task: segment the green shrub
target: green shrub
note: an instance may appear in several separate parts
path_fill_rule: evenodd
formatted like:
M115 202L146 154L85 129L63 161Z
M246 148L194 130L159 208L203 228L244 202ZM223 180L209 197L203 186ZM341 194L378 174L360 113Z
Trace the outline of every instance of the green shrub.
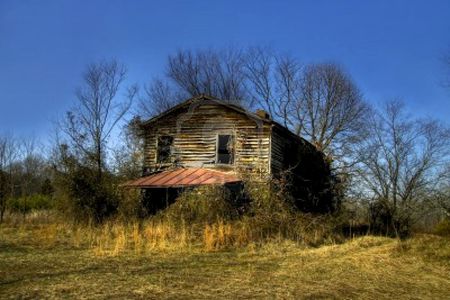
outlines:
M80 166L74 170L62 176L61 184L63 191L66 195L68 208L65 210L77 221L84 221L88 222L92 221L98 223L102 222L106 218L116 214L119 200L119 194L113 176L105 172L100 180L94 169Z
M22 214L26 214L32 211L39 210L45 210L52 209L54 206L53 200L50 196L39 194L34 194L36 195L24 196L16 198L10 198L8 201L8 208L12 211L17 212Z

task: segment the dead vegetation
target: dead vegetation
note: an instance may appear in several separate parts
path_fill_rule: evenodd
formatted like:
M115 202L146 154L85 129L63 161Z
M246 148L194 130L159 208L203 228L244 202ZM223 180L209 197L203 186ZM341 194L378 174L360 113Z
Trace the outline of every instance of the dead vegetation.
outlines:
M369 236L346 239L337 233L338 224L335 217L302 214L292 208L277 190L259 185L248 185L248 192L253 201L248 204L243 213L233 212L233 206L224 202L224 191L216 188L201 188L182 195L175 204L151 218L114 218L101 223L72 223L58 213L50 211L36 211L25 215L8 213L0 229L0 297L27 298L191 298L200 299L223 298L361 298L401 299L448 298L450 288L450 239L448 235L419 235L406 240Z
M311 247L283 238L262 243L246 242L240 247L229 248L248 237L230 223L220 222L203 225L200 239L191 239L198 234L190 231L194 229L186 225L180 228L161 223L144 223L132 222L125 224L110 222L98 227L83 225L69 225L59 221L53 216L35 214L29 216L25 222L20 218L16 220L9 215L0 230L0 295L17 298L184 298L362 298L399 299L448 298L450 288L450 238L431 235L419 235L405 241L390 238L367 236L357 238L338 244L331 242L319 247Z

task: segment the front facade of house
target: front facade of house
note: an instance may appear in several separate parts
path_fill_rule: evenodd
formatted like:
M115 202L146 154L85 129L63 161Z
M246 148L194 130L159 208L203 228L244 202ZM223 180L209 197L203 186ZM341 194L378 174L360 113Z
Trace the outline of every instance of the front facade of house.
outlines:
M223 184L234 183L251 178L266 180L279 176L283 171L288 170L293 174L295 185L304 187L300 195L314 194L318 187L324 185L324 179L329 171L322 154L312 145L269 118L265 112L251 113L237 106L229 104L208 96L200 96L189 99L156 117L143 123L141 129L144 140L144 177L133 182L129 185L144 189L179 188L207 184Z
M217 168L226 171L237 171L249 170L267 174L270 173L269 159L270 153L270 124L258 116L247 114L239 108L223 104L212 98L202 97L188 100L177 107L143 124L143 131L145 144L144 151L145 155L144 168L150 173L156 171L173 167Z

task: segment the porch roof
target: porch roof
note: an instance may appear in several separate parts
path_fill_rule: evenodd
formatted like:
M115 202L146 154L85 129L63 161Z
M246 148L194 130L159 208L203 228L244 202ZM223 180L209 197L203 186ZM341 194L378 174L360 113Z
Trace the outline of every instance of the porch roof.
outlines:
M179 168L177 169L169 170L158 173L127 182L122 186L134 188L158 188L181 187L195 186L199 185L222 184L240 182L241 180L233 173L201 168Z

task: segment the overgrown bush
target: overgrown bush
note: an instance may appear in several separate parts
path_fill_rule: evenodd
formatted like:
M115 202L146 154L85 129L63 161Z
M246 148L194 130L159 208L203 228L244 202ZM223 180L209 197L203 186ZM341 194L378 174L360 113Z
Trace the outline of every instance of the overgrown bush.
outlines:
M411 233L411 213L405 211L400 209L401 208L394 209L388 201L384 201L381 199L369 205L369 218L371 230L372 233L385 235L394 237L407 238Z
M117 211L119 200L119 193L117 185L113 176L105 172L100 180L94 169L81 166L77 166L67 173L58 174L57 184L58 189L55 193L56 198L61 196L59 206L64 213L72 217L77 221L90 221L98 223L109 217L113 216Z
M176 222L186 222L187 224L196 223L211 223L216 222L219 220L234 220L238 215L238 207L234 205L234 201L232 193L225 186L202 186L189 190L187 190L178 197L176 201L158 215L159 218Z
M93 162L92 157L80 157L79 153L65 144L60 144L56 150L54 166L53 182L52 191L58 200L57 207L67 216L72 218L77 222L83 221L99 223L116 214L119 201L118 178L104 167L100 168Z
M448 217L437 224L434 229L434 233L438 235L445 236L450 236L450 220Z
M186 230L186 225L194 236L190 238L203 240L206 248L210 250L233 246L242 246L254 243L260 244L267 241L288 239L298 243L309 245L317 245L326 241L339 240L340 236L334 231L336 227L335 218L329 215L316 215L301 213L290 198L285 192L284 186L276 181L270 183L253 181L245 184L241 193L230 190L222 186L204 186L186 191L179 196L177 200L166 209L159 212L153 219L164 224L176 227L180 230ZM238 195L241 200L246 199L246 204L236 200Z
M246 192L249 196L250 202L248 211L242 220L247 223L252 232L253 239L258 240L269 240L275 238L287 239L306 244L317 244L329 239L340 239L340 235L335 232L337 225L334 216L321 214L315 215L304 213L298 210L293 199L287 191L284 181L280 182L275 180L269 184L265 183L251 182L246 183Z
M5 171L0 170L0 224L3 220L4 214L6 210L7 206L7 200L10 189L9 186L10 184L8 175L4 172Z
M246 213L247 221L252 223L252 227L257 228L263 236L269 235L276 232L279 233L280 231L285 233L290 230L290 227L293 226L293 222L297 215L296 209L288 194L285 193L281 190L279 185L254 182L248 182L245 186L245 192L250 200L248 212Z
M119 218L127 222L131 220L134 220L138 218L147 217L148 214L143 205L141 191L138 189L128 189L119 187L119 193L118 214Z
M37 210L48 210L53 208L54 204L53 200L50 196L46 195L38 194L34 194L36 195L24 196L16 198L10 198L7 205L10 210L14 212L20 213L24 215L32 211Z

